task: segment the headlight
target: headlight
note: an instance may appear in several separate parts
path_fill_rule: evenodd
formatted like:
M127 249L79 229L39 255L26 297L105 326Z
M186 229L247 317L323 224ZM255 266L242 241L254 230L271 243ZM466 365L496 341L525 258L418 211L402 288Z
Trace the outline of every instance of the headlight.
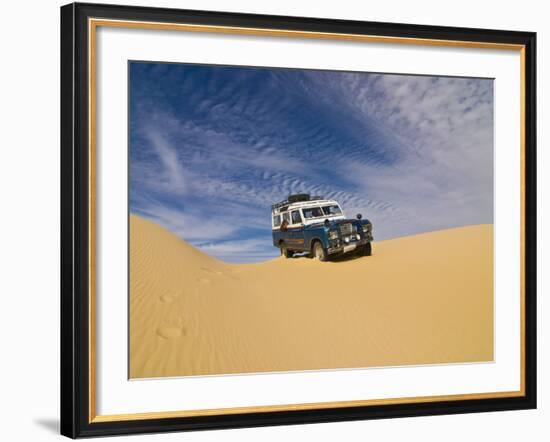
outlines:
M338 238L338 234L337 230L331 230L330 232L329 230L329 235L328 235L330 240L333 240Z
M370 223L366 224L362 224L363 232L368 233L372 231L372 224Z

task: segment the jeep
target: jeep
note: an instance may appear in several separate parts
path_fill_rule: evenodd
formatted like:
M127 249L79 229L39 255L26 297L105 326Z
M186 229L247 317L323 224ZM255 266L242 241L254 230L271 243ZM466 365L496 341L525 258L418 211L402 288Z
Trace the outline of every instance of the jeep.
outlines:
M362 218L361 214L357 214L356 219L346 218L339 204L333 200L328 200L318 196L311 197L307 194L296 194L290 196L285 200L272 205L272 229L273 245L280 249L281 255L289 259L296 253L307 252L311 257L324 262L330 257L356 252L364 256L370 256L372 252L372 225L370 221Z

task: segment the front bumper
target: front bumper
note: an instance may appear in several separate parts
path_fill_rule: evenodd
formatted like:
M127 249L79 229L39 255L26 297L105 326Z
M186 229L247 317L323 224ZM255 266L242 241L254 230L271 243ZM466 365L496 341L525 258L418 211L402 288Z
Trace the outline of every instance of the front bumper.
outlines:
M364 238L357 240L348 242L348 243L344 242L339 239L337 242L337 244L327 249L327 254L332 255L349 253L355 251L360 247L368 243L373 240L372 234L367 234Z

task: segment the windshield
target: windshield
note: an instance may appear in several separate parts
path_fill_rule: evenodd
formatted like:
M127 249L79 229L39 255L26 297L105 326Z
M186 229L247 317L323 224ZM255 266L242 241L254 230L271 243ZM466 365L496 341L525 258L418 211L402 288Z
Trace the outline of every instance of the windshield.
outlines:
M342 214L342 211L338 205L329 205L331 206L326 206L322 207L322 209L325 215L328 216L334 215L338 215Z
M324 216L322 211L320 207L313 207L311 208L306 208L302 209L303 214L306 219L315 218Z

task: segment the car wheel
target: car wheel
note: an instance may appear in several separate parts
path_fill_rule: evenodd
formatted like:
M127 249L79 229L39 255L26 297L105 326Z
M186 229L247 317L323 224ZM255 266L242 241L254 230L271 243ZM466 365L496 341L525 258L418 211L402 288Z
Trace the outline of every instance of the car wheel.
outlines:
M361 250L361 255L366 256L371 256L372 254L372 246L370 242L369 242L363 246Z
M313 258L314 258L322 262L327 260L326 259L326 254L324 249L321 243L319 242L315 242L313 247L312 254Z
M293 252L287 248L288 247L284 244L281 244L280 249L282 257L283 256L286 258L290 258L293 256Z

